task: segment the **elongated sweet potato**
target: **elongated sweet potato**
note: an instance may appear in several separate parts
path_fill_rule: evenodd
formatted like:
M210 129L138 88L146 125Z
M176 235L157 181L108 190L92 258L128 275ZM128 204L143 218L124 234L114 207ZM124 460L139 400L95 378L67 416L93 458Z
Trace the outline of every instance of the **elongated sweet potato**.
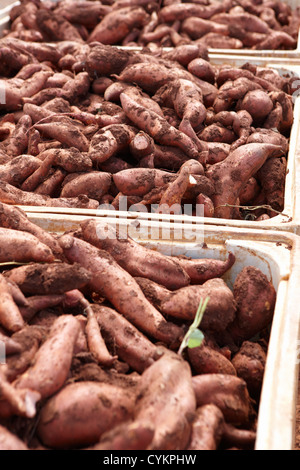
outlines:
M14 300L9 286L6 280L1 273L0 278L1 305L0 308L0 324L7 330L11 332L15 332L23 328L25 324L19 308L16 304Z
M246 144L234 151L223 161L212 166L208 169L206 174L214 183L216 192L212 198L215 208L215 216L219 218L232 218L233 207L236 203L240 192L251 177L255 175L269 157L281 157L283 148L269 144Z
M36 314L37 313L45 309L55 307L59 305L64 301L64 295L48 294L50 295L33 295L27 298L27 305L19 308L23 319L27 322L31 321Z
M193 259L182 257L178 257L178 261L183 268L188 274L191 280L191 284L201 284L205 282L210 279L222 277L235 263L235 255L231 252L229 252L227 260L224 261L211 259Z
M104 383L88 381L83 381L68 385L51 398L50 398L41 411L37 432L43 444L51 448L64 449L80 447L95 444L100 440L102 434L110 430L117 425L130 419L133 413L136 393L134 389L127 389Z
M147 450L148 447L153 439L154 431L151 426L133 422L132 424L125 423L114 427L112 430L102 434L101 438L99 443L87 449L88 450L126 450L124 451L133 450Z
M24 451L29 450L29 449L23 441L16 435L11 432L4 426L0 425L0 450L7 451L14 451L19 450Z
M223 435L224 417L220 409L215 404L207 404L197 408L195 418L192 424L192 432L190 441L187 449L188 451L213 450L217 450L222 439Z
M50 262L54 261L54 256L50 248L38 240L39 239L35 236L26 232L5 228L0 228L0 258L1 262L8 262L12 261L23 262L30 262L34 261L39 262Z
M5 273L6 277L17 284L23 293L27 295L35 295L38 290L39 295L59 295L71 290L83 288L91 279L91 275L89 271L78 264L71 265L67 263L57 263L33 263L15 268Z
M27 388L39 392L42 398L46 398L57 392L64 384L68 376L71 364L75 342L79 333L80 325L76 318L70 315L60 315L54 323L51 329L48 337L38 351L33 365L22 375L14 382L14 386L18 389L22 389Z
M103 195L108 194L111 184L111 174L106 172L92 171L88 173L76 174L65 178L63 183L61 192L59 197L75 197L84 194L91 199L100 201Z
M92 279L89 283L89 287L110 301L114 307L136 326L142 331L156 339L165 342L169 345L180 341L182 334L182 329L171 322L167 322L164 318L148 301L133 277L118 264L111 255L103 250L100 250L86 242L70 235L65 235L59 239L65 255L68 260L72 263L77 262L90 271L93 275Z
M0 180L0 202L13 205L34 206L65 207L71 207L97 209L99 205L98 201L91 199L84 195L81 195L77 197L66 198L60 197L52 197L45 195L27 192L22 190Z
M116 355L113 356L109 351L102 335L101 329L94 311L91 306L86 302L87 306L85 309L87 316L87 320L85 328L85 331L87 339L87 343L89 350L92 354L95 360L100 364L104 366L112 366L117 359Z
M169 125L167 121L156 113L143 107L127 95L125 90L120 96L122 106L126 114L133 123L140 129L148 133L152 136L157 143L164 145L168 145L178 147L186 153L191 158L197 159L198 153L197 147L193 140L183 133L179 131L174 127Z
M100 164L105 161L114 156L120 152L128 147L131 141L134 137L136 133L135 129L131 126L128 126L124 124L112 124L101 129L92 137L89 148L89 158L96 164Z
M37 225L29 220L26 214L22 209L5 204L0 203L0 223L1 227L30 233L31 234L38 238L40 242L48 246L52 252L56 255L63 253L59 245L54 236Z
M190 421L196 409L196 402L191 372L189 365L176 354L167 351L161 358L156 361L143 372L138 388L138 393L134 411L134 422L152 425L154 429L154 436L148 450L175 450L179 448L185 448L189 440L191 432L191 425Z
M83 239L100 249L104 250L111 254L120 266L130 273L133 277L145 277L165 286L171 290L174 290L189 284L190 280L184 269L180 267L180 262L172 257L167 256L143 246L129 237L124 238L120 232L106 224L99 223L95 220L87 220L81 223L81 227Z
M141 373L148 367L159 357L159 353L155 345L143 334L136 328L123 316L111 308L95 304L92 308L95 313L97 320L105 340L111 347L118 357L128 364L134 370Z
M132 28L144 26L149 16L143 8L137 6L135 7L125 7L107 14L103 19L95 28L90 35L88 39L89 42L99 42L103 44L118 44L125 38Z

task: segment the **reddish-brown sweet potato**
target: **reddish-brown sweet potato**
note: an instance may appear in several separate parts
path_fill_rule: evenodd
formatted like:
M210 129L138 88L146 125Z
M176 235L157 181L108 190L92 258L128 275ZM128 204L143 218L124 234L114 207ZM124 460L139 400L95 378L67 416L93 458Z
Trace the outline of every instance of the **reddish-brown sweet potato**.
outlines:
M178 343L183 333L181 328L171 322L167 322L164 318L148 301L133 277L118 264L111 255L103 250L100 250L86 242L70 235L65 235L59 239L65 255L70 263L78 262L93 274L92 280L88 283L90 288L110 301L114 307L136 326L142 331L155 338L168 344Z
M212 450L217 450L223 436L224 417L220 409L215 404L208 404L197 408L196 415L192 424L192 432L190 441L187 450L189 451Z
M22 389L27 388L39 392L42 398L46 398L57 392L64 384L68 376L71 364L75 342L79 333L80 325L76 318L70 315L62 315L57 318L52 327L48 337L38 351L35 358L34 364L22 375L14 382L14 386L18 389Z
M138 385L138 394L134 409L134 422L151 425L154 427L154 436L148 450L176 450L178 447L185 448L189 440L191 429L190 419L196 408L196 402L194 390L192 383L192 377L190 369L186 361L182 360L177 354L166 351L164 355L144 371Z
M240 425L248 423L250 417L252 405L246 383L241 379L232 375L222 374L203 374L201 375L193 376L192 380L198 407L208 404L215 404L222 412L226 421L230 423Z
M128 236L124 237L120 231L106 224L100 223L95 220L85 220L81 225L83 239L95 246L110 253L120 266L135 277L144 277L155 281L171 290L174 290L188 285L190 281L189 277L181 266L179 261L174 258L162 254L156 251L152 251L138 243Z
M66 385L61 391L49 399L41 411L37 432L39 437L44 445L51 448L62 449L81 447L96 444L100 439L102 434L108 431L118 424L128 420L132 417L135 404L135 400L136 394L135 390L127 389L106 383L86 381Z
M244 340L248 340L268 326L272 320L276 301L276 292L274 287L268 279L259 269L252 266L247 266L239 274L236 279L234 287L234 295L237 305L237 315L235 320L229 329L231 334L235 341L240 342Z

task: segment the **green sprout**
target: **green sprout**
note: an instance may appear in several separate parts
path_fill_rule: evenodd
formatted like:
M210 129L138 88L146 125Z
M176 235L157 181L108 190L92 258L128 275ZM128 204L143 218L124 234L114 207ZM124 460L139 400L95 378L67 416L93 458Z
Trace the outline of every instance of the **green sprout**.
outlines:
M204 335L202 331L197 327L199 327L208 304L210 298L206 297L204 301L201 299L198 309L193 322L189 328L189 329L184 337L179 349L178 352L179 355L182 355L183 350L187 347L193 349L191 348L199 347L202 343L204 339Z

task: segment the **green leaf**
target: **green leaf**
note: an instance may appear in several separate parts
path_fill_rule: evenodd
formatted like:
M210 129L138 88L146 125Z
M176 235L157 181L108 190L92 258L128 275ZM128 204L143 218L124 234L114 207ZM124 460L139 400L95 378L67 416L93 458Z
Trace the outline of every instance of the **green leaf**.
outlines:
M199 329L195 329L197 330L192 331L190 335L189 336L187 346L191 349L197 347L199 347L202 343L204 339L204 334Z

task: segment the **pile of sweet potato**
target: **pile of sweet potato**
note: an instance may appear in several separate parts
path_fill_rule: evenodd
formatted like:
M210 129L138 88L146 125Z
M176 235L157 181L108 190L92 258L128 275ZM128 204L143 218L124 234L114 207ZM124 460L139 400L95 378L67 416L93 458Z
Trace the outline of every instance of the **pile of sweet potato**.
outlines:
M236 278L232 289L223 278L236 262L235 256L229 252L226 260L206 258L204 248L203 259L192 259L185 256L167 256L142 245L100 220L88 219L82 222L76 231L53 235L31 222L21 209L4 204L0 204L0 265L0 334L1 346L5 345L6 356L0 366L0 449L27 450L67 449L110 450L179 450L254 449L257 418L268 345L269 331L275 308L276 292L272 284L260 270L246 265ZM208 300L200 326L205 339L196 347L179 348L193 320L201 300Z
M172 47L182 44L196 44L215 49L296 50L300 24L300 16L299 9L293 9L282 0L260 0L253 2L246 0L198 0L194 1L174 0L123 0L81 1L63 0L53 5L51 1L41 4L39 0L27 2L23 1L21 7L15 7L11 15L12 30L8 35L29 41L49 41L72 40L92 42L96 41L109 45L164 47Z
M52 12L47 3L24 1L12 13L12 30L0 41L0 201L11 205L68 207L94 209L103 208L180 214L184 213L229 219L267 219L283 211L289 139L293 120L293 77L274 70L246 63L241 67L211 65L206 49L196 43L180 45L169 51L164 49L135 51L122 49L72 36L60 37L21 38L13 32L21 21L33 19L29 31L34 31L35 15ZM56 23L49 20L44 22L50 30L59 31ZM97 2L91 2L93 7L97 8ZM29 15L30 8L37 13Z

